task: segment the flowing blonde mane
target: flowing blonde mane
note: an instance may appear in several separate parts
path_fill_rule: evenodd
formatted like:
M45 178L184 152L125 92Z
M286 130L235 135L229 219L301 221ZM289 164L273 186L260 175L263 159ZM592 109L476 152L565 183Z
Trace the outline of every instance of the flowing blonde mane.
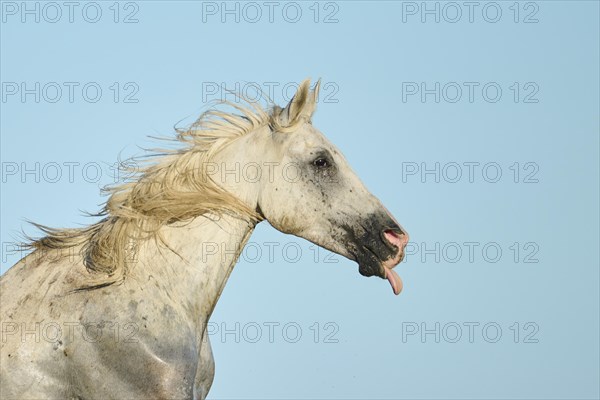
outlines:
M176 150L160 150L146 161L144 167L132 170L134 177L131 181L104 189L109 197L100 213L94 215L104 217L98 222L84 228L58 229L32 223L46 235L39 239L30 239L25 246L30 249L47 250L71 248L81 246L81 253L85 267L99 279L85 289L100 287L124 280L130 264L135 258L140 241L153 238L164 242L158 233L161 227L174 222L187 221L205 214L234 214L254 222L260 221L262 217L233 195L220 187L206 172L206 166L217 152L235 139L268 125L274 130L289 131L306 121L302 118L282 124L283 109L275 106L267 110L255 102L245 102L244 106L230 102L220 102L240 112L227 112L215 107L205 112L186 130L176 129L175 141L185 146ZM301 83L298 94L308 93L310 81L306 80ZM292 102L305 103L305 97L297 95Z

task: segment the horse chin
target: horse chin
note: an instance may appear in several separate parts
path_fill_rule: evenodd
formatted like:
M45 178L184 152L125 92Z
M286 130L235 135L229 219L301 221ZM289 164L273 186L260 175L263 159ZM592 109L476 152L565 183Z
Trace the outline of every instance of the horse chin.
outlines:
M358 256L356 261L358 262L359 268L359 273L366 277L377 276L383 279L387 278L386 277L385 269L382 262L370 251L366 251L366 252Z
M367 277L376 276L385 279L385 270L381 263L373 264L371 264L359 263L359 273L363 276Z

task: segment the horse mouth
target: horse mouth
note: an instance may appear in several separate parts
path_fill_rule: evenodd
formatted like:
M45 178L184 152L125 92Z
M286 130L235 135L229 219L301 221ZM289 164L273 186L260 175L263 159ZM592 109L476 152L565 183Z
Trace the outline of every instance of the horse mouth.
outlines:
M345 256L357 262L360 274L367 277L377 276L388 281L394 294L397 295L402 291L403 285L401 278L394 269L405 257L405 250L409 237L405 230L387 213L383 215L375 214L363 219L356 224L345 226L346 235L341 243L345 251Z
M388 281L395 295L399 295L402 290L403 286L402 280L398 274L394 269L404 258L404 252L402 251L400 255L383 261L367 246L363 246L366 256L358 257L359 269L359 273L364 276L377 276Z

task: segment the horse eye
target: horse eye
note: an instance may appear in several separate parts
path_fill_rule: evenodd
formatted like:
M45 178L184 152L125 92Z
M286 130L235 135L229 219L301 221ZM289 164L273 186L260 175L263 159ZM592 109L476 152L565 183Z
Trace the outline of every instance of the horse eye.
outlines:
M314 165L319 168L326 168L330 166L330 165L329 161L325 158L317 158L317 159L313 161L313 165Z

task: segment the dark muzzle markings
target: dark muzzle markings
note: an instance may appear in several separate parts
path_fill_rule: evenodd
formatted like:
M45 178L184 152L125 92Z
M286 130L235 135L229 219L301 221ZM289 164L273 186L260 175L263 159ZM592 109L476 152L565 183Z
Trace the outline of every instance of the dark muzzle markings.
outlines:
M392 269L404 259L405 248L409 240L408 234L387 212L378 214L373 214L353 225L345 225L344 229L346 233L344 240L345 244L358 264L360 274L367 277L377 276L388 280L394 293L398 295L401 291L403 286L401 277Z

